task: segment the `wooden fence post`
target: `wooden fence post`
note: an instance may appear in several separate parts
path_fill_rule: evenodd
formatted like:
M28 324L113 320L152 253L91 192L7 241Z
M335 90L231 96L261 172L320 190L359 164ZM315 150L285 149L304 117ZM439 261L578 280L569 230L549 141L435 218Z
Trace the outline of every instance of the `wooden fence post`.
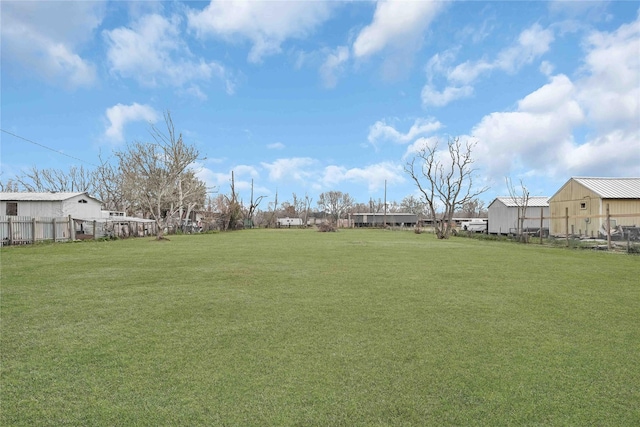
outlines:
M95 220L94 219L92 225L93 233L93 237L95 241L97 238L96 234L97 226L97 221Z
M569 240L569 214L568 212L569 210L567 206L565 209L565 227L566 235L567 247L571 246L570 245Z
M53 241L55 244L56 240L56 219L55 216L52 220L53 228Z
M36 242L36 234L37 226L36 219L34 216L32 219L32 244L35 244Z
M8 231L9 245L13 245L14 244L13 233L13 220L11 216L9 216L8 219Z
M607 237L607 246L608 250L611 250L611 233L610 214L610 210L609 203L607 203L606 208L606 217Z
M543 242L543 223L544 209L545 208L541 207L540 214L540 243L542 246Z
M69 215L69 239L70 241L74 241L75 239L75 231L74 222L71 215Z

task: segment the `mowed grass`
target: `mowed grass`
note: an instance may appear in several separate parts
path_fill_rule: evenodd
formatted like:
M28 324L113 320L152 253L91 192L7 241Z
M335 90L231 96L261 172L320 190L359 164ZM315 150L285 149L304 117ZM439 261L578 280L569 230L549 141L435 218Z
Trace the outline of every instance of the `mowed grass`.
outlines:
M456 238L438 242L432 235L380 230L342 230L336 233L288 230L249 230L211 235L175 236L164 242L142 239L6 248L1 249L1 331L0 424L8 426L115 425L300 426L587 425L610 426L640 426L640 257Z

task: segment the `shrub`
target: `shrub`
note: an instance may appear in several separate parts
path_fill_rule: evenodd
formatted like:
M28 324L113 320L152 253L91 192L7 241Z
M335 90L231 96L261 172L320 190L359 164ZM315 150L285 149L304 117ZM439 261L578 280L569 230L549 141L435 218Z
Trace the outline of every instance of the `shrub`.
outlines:
M321 232L335 232L336 230L336 228L334 224L327 222L323 222L325 223L318 224L318 231Z

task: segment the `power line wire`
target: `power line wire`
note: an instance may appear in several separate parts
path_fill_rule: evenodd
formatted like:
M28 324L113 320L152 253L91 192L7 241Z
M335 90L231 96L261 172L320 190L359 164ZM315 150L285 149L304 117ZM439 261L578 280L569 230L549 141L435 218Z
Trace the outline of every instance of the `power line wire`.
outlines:
M70 158L90 165L96 167L96 165L87 161L70 155L63 152L44 145L26 138L0 128L0 131L9 135L13 136L17 138L33 144L54 152L56 153Z

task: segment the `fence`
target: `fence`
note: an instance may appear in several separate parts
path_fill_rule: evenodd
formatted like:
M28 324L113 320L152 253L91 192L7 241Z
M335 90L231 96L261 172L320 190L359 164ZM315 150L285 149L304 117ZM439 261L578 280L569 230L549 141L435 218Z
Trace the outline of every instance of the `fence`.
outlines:
M74 233L73 220L71 217L51 218L38 218L15 216L0 217L0 240L3 245L13 245L30 244L45 241L51 241L55 242L68 241L74 239Z
M640 218L640 213L610 213L609 204L607 204L605 214L575 215L569 215L569 208L565 208L564 216L544 216L542 209L539 217L525 217L524 220L540 220L540 231L542 227L543 220L548 219L552 222L556 221L554 229L552 234L557 237L562 237L566 238L569 247L571 237L588 238L602 238L607 240L607 246L610 250L612 239L632 241L640 240L640 225L636 223L635 225L621 225L617 224L617 219L636 218ZM570 224L570 220L584 220L586 229L576 228L576 224ZM542 232L539 233L540 243L542 243ZM520 232L526 232L529 230L520 230ZM587 227L591 223L591 230Z
M70 241L78 239L95 239L103 237L117 237L122 238L147 236L156 234L156 226L155 221L142 219L121 219L112 217L105 219L89 220L75 219L71 217L46 218L44 217L38 218L18 216L0 217L0 240L3 245L16 245L31 244L44 241L61 242Z

